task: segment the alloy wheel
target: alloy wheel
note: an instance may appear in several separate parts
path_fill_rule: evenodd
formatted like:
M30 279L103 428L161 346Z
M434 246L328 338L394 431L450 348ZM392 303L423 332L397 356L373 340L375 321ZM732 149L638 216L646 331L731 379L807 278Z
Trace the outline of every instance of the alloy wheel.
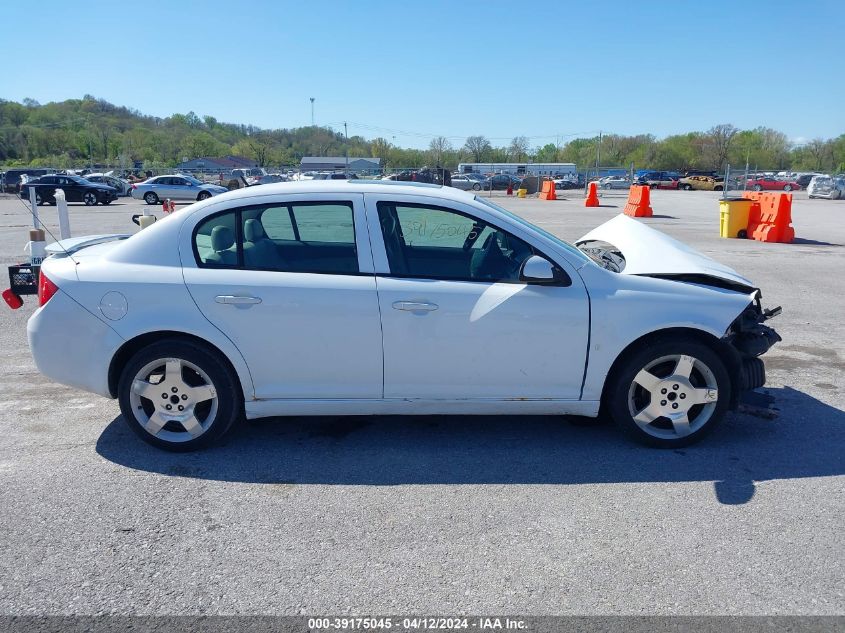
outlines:
M719 395L716 378L712 370L700 360L688 355L668 355L651 361L636 374L628 390L628 409L635 423L647 434L660 439L678 439L693 434L704 426L712 416L717 406Z
M215 419L218 407L218 395L210 378L201 368L185 360L177 358L163 358L151 362L140 369L134 377L129 398L133 413L140 424L150 435L161 440L174 443L187 442L203 435Z

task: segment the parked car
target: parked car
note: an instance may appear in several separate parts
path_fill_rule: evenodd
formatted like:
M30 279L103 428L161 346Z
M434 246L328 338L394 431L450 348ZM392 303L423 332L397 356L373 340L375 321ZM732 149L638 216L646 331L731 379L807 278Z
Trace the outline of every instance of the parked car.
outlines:
M756 176L758 177L749 178L746 183L747 188L753 189L754 191L769 190L782 190L787 192L801 189L800 184L794 180L783 180L776 176Z
M516 190L521 185L522 179L510 174L496 174L485 180L482 184L484 190L497 190L505 190L510 186Z
M89 173L84 178L90 182L104 184L112 187L116 189L119 196L129 196L132 189L132 184L125 180L121 179L109 174L97 173Z
M672 174L668 172L660 171L652 171L641 175L637 180L637 185L646 185L653 189L677 189L679 184L679 179L676 174Z
M133 185L131 196L136 199L143 199L148 205L155 205L166 199L177 200L201 201L228 191L226 187L202 182L190 176L180 175L165 175L151 178L141 183Z
M267 174L258 178L256 184L270 184L289 181L288 176L281 174Z
M457 189L466 190L472 190L481 191L483 181L469 178L465 175L453 175L451 179L451 186Z
M598 180L598 186L602 189L629 189L631 185L631 180L625 176L607 176Z
M351 173L347 174L343 172L322 172L314 175L313 180L348 180L357 179L357 175Z
M845 199L845 177L833 177L825 175L815 176L810 180L807 189L809 199L817 198L838 199Z
M97 204L107 205L118 198L118 193L115 188L101 183L94 183L78 176L54 174L40 177L21 185L20 194L22 198L30 198L29 189L35 189L37 204L55 204L55 189L63 189L67 202L82 202L89 206L93 206Z
M679 188L686 190L724 191L724 178L700 175L694 175L679 179Z
M28 322L28 339L38 369L56 381L119 401L124 420L143 440L165 449L186 450L212 444L240 417L341 414L568 414L596 416L602 404L623 429L641 441L663 447L683 446L699 440L719 422L743 390L759 387L766 381L760 356L781 338L763 322L778 311L762 311L759 290L747 278L634 219L620 215L585 235L574 247L484 198L449 187L360 180L287 183L237 190L194 205L129 237L75 238L42 263L38 308Z
M800 186L802 189L806 189L809 185L810 181L817 176L822 176L825 174L813 173L804 173L799 175L795 180Z
M1 192L12 193L19 193L20 189L22 176L26 176L29 181L45 175L56 173L56 170L51 168L9 168L3 175Z

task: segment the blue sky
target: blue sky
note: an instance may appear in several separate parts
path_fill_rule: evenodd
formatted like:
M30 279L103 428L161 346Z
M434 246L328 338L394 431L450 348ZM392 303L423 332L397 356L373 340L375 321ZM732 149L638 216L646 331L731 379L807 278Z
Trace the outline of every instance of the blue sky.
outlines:
M89 94L157 116L190 111L227 121L269 128L309 125L311 117L309 97L315 97L316 124L340 128L348 120L350 135L381 136L402 146L425 147L433 135L446 135L458 147L468 135L483 134L500 146L516 135L529 136L532 146L605 132L666 135L730 123L742 128L768 126L785 132L793 141L845 134L845 38L841 0L664 2L635 1L516 3L493 0L359 1L142 2L129 5L95 0L84 4L40 0L5 4L2 46L5 70L0 81L0 99L57 101ZM25 21L37 14L32 30Z

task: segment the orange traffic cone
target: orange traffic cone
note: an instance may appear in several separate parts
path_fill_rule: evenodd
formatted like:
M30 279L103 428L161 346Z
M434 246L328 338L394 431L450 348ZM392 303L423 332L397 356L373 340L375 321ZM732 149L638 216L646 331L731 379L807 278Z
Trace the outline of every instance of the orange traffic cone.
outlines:
M600 206L597 191L597 182L590 182L588 186L588 194L585 200L585 207L596 207Z

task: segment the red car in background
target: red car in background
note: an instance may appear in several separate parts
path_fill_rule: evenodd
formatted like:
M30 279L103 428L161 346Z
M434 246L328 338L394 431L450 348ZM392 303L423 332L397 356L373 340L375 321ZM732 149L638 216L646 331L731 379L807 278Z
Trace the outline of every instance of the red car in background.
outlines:
M801 188L800 184L793 180L785 180L772 176L760 176L762 177L750 178L747 181L747 187L755 191L770 190L781 190L785 191L800 190Z

